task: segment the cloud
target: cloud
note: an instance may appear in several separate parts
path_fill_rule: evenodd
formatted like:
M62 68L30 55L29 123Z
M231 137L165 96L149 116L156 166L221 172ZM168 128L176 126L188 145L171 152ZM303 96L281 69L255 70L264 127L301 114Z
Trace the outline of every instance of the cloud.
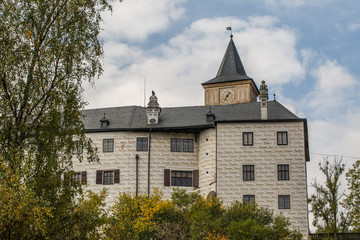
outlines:
M115 40L124 39L134 41L144 41L152 34L164 31L169 27L171 22L179 19L183 15L185 10L182 5L186 0L158 0L154 1L144 0L128 0L130 1L117 2L113 4L113 12L105 15L104 17L104 24L103 26L105 30L102 35L108 40L110 39Z
M352 32L354 32L360 29L360 22L355 22L357 23L352 23L348 24L348 25L347 29Z
M326 60L326 62L317 68L312 70L312 76L318 80L317 85L317 89L321 90L322 93L328 95L333 95L336 91L352 88L356 83L355 78L342 66L335 60Z
M233 25L233 38L249 76L259 83L263 79L272 85L279 85L287 82L298 81L302 79L305 71L295 49L296 41L296 36L292 30L287 27L277 27L278 19L270 16L254 16L244 20L233 17L221 18L205 18L194 22L167 42L150 49L140 49L136 45L116 42L116 35L105 44L106 63L104 67L105 72L103 77L97 83L98 89L86 89L85 98L91 99L90 107L97 107L127 105L144 105L144 78L146 78L147 94L153 89L156 93L162 106L202 105L204 97L201 83L215 77L229 40L228 33L225 28L230 21Z
M267 4L273 7L276 6L283 6L289 8L296 8L305 4L307 2L304 0L264 0L266 4Z
M357 111L330 119L324 120L314 120L309 122L309 141L311 145L310 151L311 153L311 161L308 165L308 175L309 179L315 178L318 174L318 163L322 161L323 157L327 156L331 159L335 156L341 158L342 156L347 169L351 167L351 166L357 159L360 160L360 149L356 147L352 144L360 142L360 126L357 121L360 117L360 112L358 108Z
M356 93L355 89L359 87L357 80L345 67L340 65L336 60L331 60L327 59L316 67L310 70L310 75L314 78L315 82L312 88L312 91L307 94L302 101L302 105L314 110L311 113L312 117L323 118L326 116L336 117L336 114L344 113L350 106L354 106L354 97L356 97Z

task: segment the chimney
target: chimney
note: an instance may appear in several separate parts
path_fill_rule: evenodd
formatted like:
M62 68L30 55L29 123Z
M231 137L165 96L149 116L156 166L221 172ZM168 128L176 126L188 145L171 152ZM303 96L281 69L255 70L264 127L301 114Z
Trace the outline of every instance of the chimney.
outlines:
M268 118L268 90L267 85L266 85L264 80L263 80L260 87L260 91L259 98L260 102L261 116L261 120L267 120Z

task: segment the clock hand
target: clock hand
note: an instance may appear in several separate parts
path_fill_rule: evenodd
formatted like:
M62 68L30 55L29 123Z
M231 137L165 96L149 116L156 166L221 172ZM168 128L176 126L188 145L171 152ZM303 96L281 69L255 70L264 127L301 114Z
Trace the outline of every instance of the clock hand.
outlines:
M230 93L229 91L225 97L226 100L229 96L230 94Z

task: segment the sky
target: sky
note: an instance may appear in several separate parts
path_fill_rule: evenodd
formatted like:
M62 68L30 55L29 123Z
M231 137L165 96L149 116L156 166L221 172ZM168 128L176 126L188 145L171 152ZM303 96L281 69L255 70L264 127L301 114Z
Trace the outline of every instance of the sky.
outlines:
M323 157L342 157L348 169L360 156L360 4L357 0L197 0L125 0L120 3L113 1L113 11L104 15L103 31L101 35L104 42L104 74L96 81L94 86L85 86L84 98L88 103L87 108L96 108L132 105L143 105L147 103L152 89L156 93L161 107L204 105L204 93L201 83L211 79L216 75L230 38L226 27L232 27L234 41L248 76L254 79L258 87L263 79L268 86L270 100L274 99L273 94L276 94L276 99L298 116L308 120L309 131L310 163L307 163L308 171L308 184L320 176L318 166Z

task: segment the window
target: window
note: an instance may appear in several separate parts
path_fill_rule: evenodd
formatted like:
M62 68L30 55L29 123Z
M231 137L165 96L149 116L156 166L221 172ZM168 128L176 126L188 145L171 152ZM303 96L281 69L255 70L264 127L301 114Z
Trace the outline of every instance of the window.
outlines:
M147 137L143 138L145 137L138 137L137 140L136 150L139 151L147 151L148 149L148 139Z
M254 206L255 204L255 195L245 195L244 194L243 199L244 204L248 204Z
M80 183L81 179L81 173L80 172L76 172L75 174L74 172L73 178L74 182L76 182Z
M279 164L278 166L277 164L278 174L278 180L289 180L289 165L287 164Z
M73 154L82 154L83 153L83 149L82 145L78 142L76 142L74 146Z
M87 172L85 171L81 171L83 172L72 172L72 178L74 183L83 184L87 184Z
M116 170L97 170L96 173L96 184L102 184L107 185L116 183L120 183L120 170L118 169L114 169Z
M243 132L243 146L252 146L253 144L253 132Z
M103 174L103 184L113 184L113 171L104 171Z
M103 152L113 152L114 150L114 139L103 139Z
M193 152L194 150L194 148L193 139L183 139L183 152Z
M192 187L192 178L193 172L191 171L171 171L171 186L177 186Z
M255 180L254 169L254 165L243 165L243 181L253 181Z
M286 131L282 131L284 132L277 132L277 145L287 145L288 143L288 135Z
M179 138L171 138L171 152L181 152L181 139Z
M279 209L290 209L290 196L288 195L279 195L278 198L278 205Z

